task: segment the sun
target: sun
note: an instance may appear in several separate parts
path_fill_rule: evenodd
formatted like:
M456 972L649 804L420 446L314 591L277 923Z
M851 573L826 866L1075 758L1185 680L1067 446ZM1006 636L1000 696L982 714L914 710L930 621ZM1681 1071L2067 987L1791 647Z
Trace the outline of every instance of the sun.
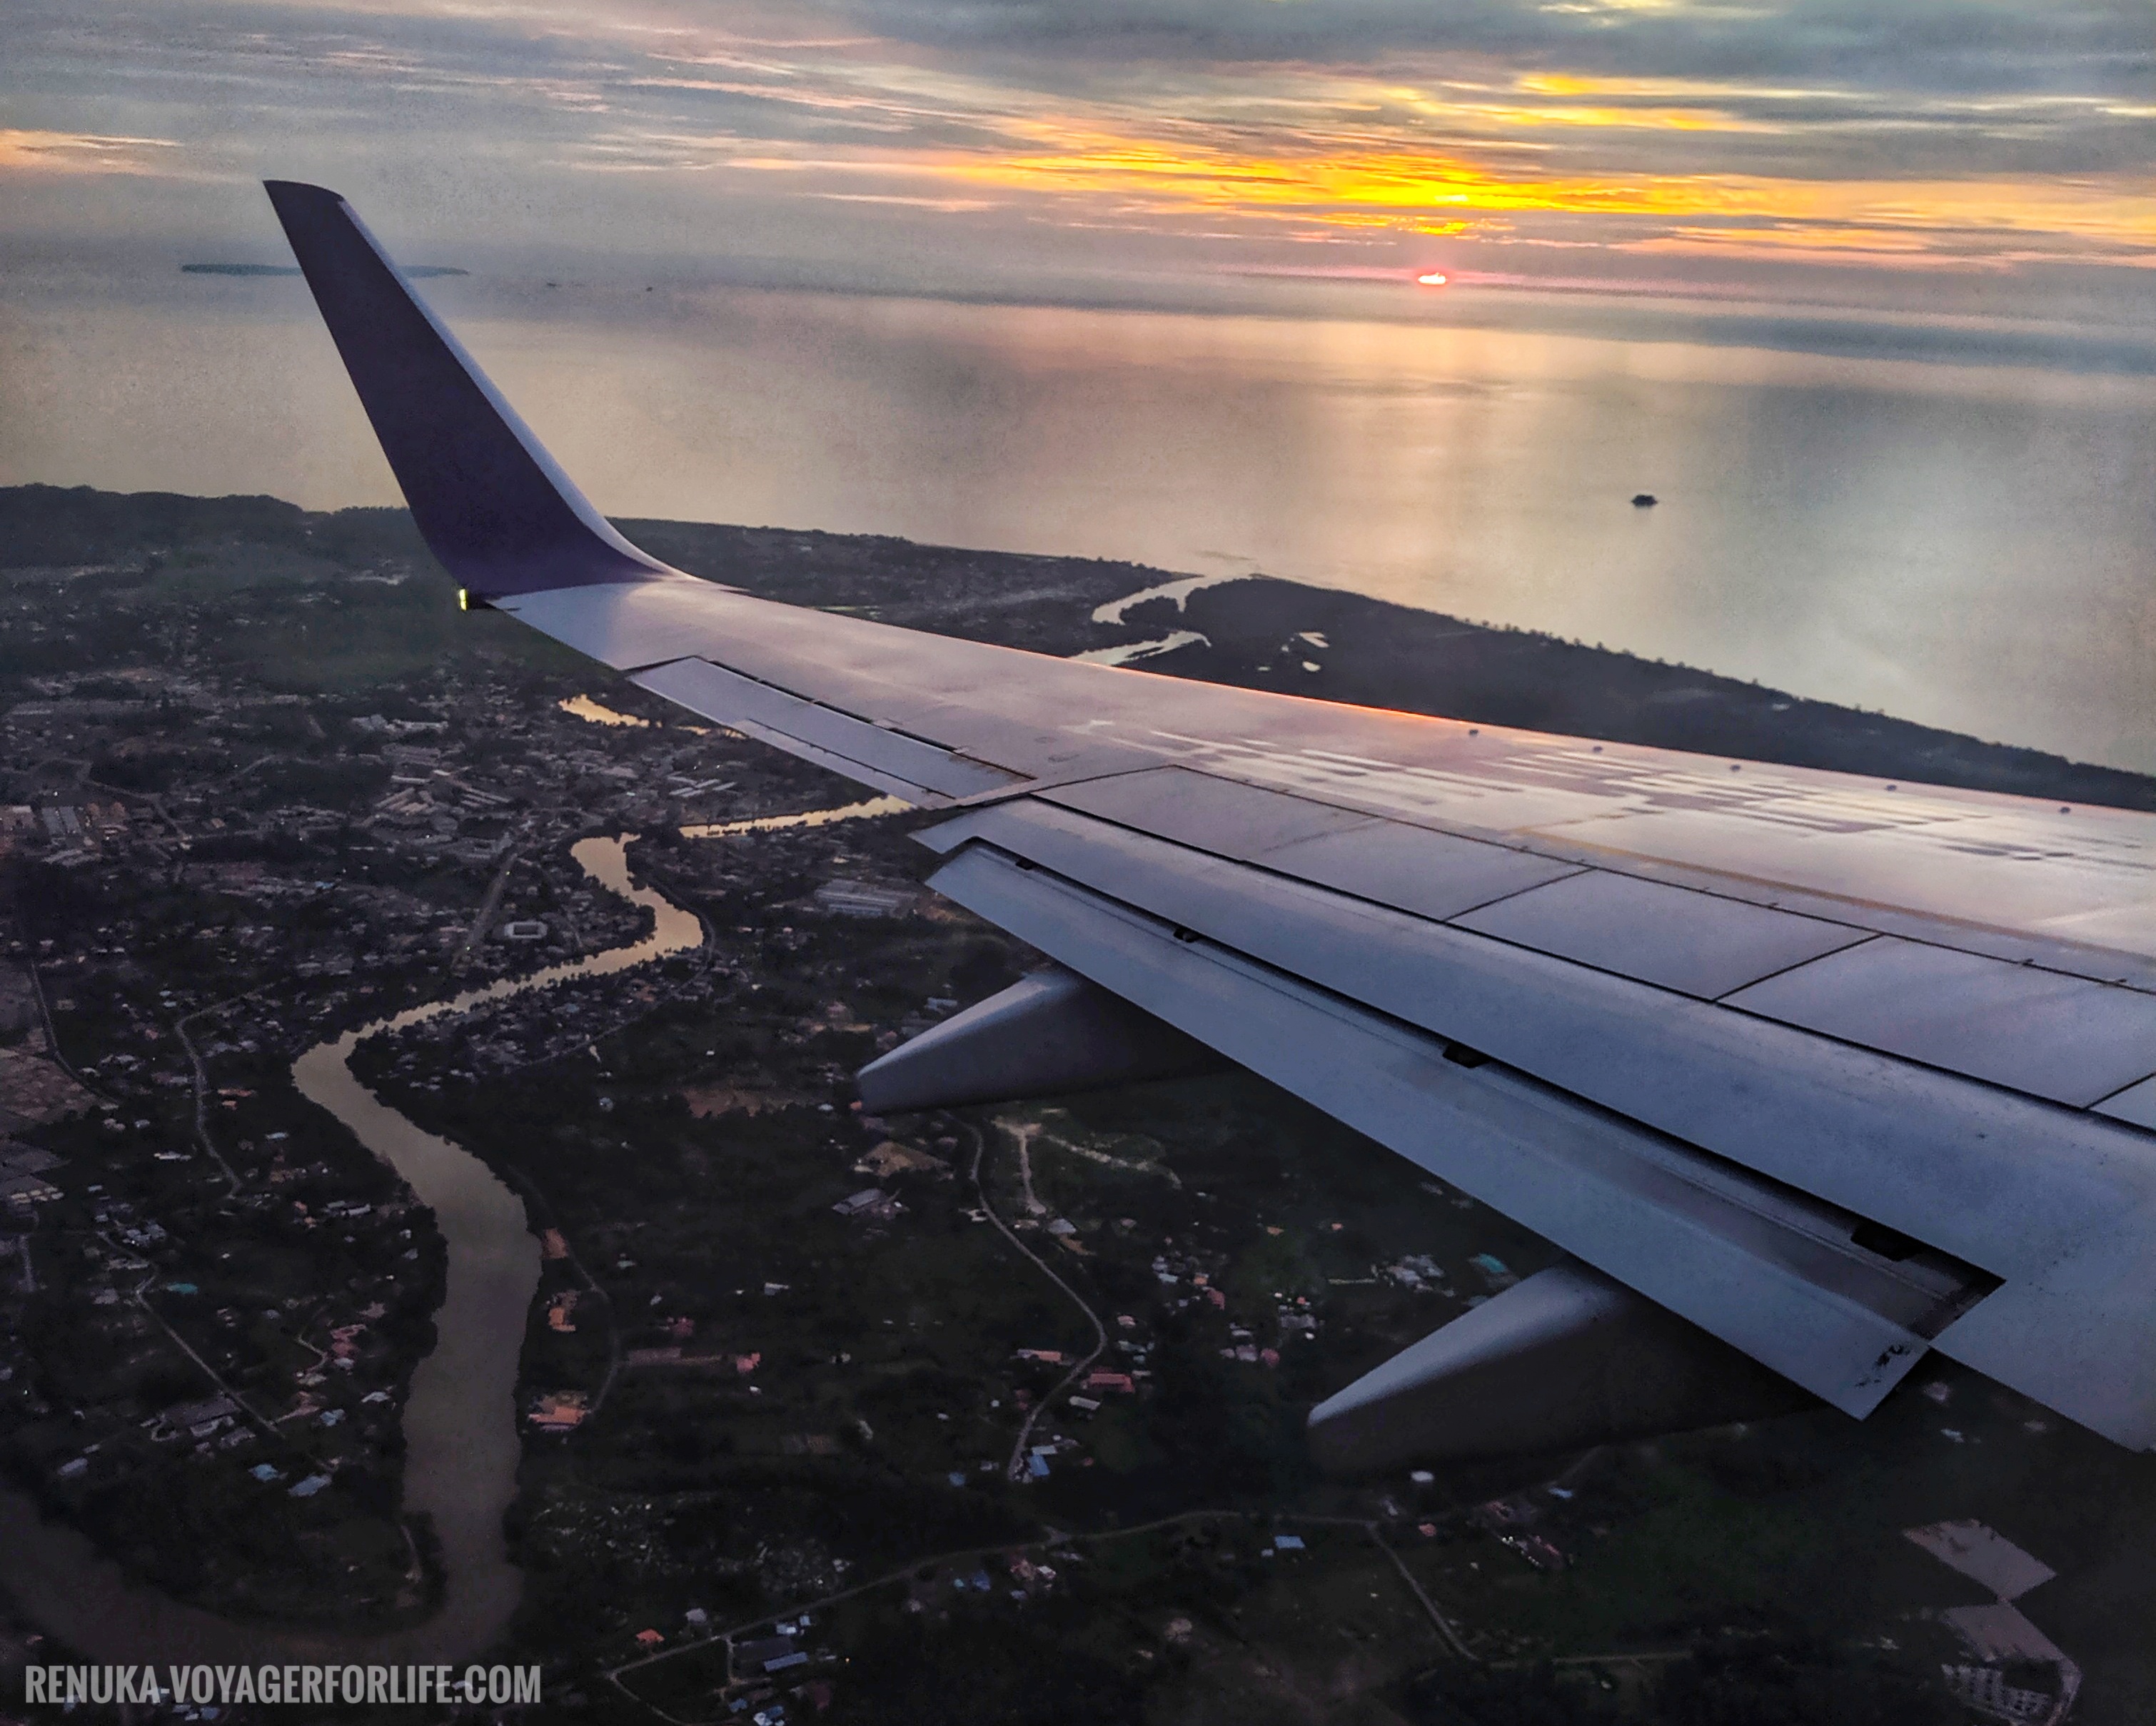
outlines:
M1415 279L1419 284L1433 287L1441 287L1447 284L1449 278L1445 272L1434 270L1428 273L1419 274Z

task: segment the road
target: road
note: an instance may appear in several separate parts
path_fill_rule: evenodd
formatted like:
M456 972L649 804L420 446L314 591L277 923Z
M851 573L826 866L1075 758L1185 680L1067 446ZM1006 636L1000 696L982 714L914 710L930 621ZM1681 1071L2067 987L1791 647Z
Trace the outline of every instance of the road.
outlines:
M839 1590L713 1631L708 1636L623 1662L606 1670L603 1676L619 1692L672 1726L714 1726L738 1716L716 1715L710 1721L685 1720L634 1692L627 1681L629 1675L669 1661L724 1647L731 1678L733 1642L753 1631L768 1631L778 1617L821 1613L830 1607L906 1581L921 1570L973 1565L1015 1553L1046 1554L1053 1550L1076 1550L1142 1537L1167 1529L1206 1522L1263 1523L1268 1525L1349 1528L1363 1530L1385 1552L1447 1646L1461 1660L1480 1663L1448 1620L1439 1611L1382 1536L1381 1525L1375 1520L1316 1514L1203 1509L1183 1512L1122 1529L1078 1536L1052 1533L1037 1540L962 1549L916 1558L882 1575Z
M215 1162L227 1181L229 1192L236 1195L241 1185L241 1180L215 1145L208 1131L207 1111L208 1083L203 1058L188 1032L188 1025L268 991L273 985L265 985L185 1015L175 1022L174 1030L192 1064L193 1080L194 1102L194 1134L198 1147Z
M973 1124L952 1116L944 1117L957 1129L971 1139L973 1149L969 1175L979 1207L1008 1242L1060 1290L1085 1316L1094 1333L1094 1346L1026 1415L1015 1439L1005 1472L1015 1483L1027 1478L1025 1456L1030 1438L1041 1416L1087 1371L1106 1350L1107 1339L1102 1320L1070 1285L1037 1255L1007 1226L990 1205L980 1177L986 1147L985 1135Z

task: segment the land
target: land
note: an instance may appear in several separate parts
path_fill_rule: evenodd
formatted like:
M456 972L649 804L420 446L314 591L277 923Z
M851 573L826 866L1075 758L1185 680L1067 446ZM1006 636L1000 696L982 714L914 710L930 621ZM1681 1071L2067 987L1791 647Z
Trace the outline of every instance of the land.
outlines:
M487 1161L523 1197L542 1262L518 1367L524 1463L508 1527L526 1596L499 1657L544 1665L551 1708L603 1719L1380 1722L1964 1720L1951 1666L2051 1695L2054 1671L1975 1658L1938 1613L1992 1598L1902 1535L1955 1518L1991 1524L2060 1571L2022 1604L2084 1673L2076 1720L2145 1718L2156 1469L1964 1373L1928 1372L1861 1426L1830 1412L1510 1467L1343 1485L1312 1472L1299 1432L1311 1403L1553 1257L1548 1245L1247 1074L930 1117L865 1117L850 1075L872 1056L1016 978L1038 956L924 892L918 812L747 831L739 823L861 802L860 788L683 715L491 613L463 615L402 514L27 488L0 492L0 1153L22 1184L0 1199L0 1467L144 1582L242 1623L389 1628L425 1618L442 1580L428 1527L405 1512L401 1416L442 1294L442 1238L403 1184L291 1086L297 1053L400 1008L633 942L651 921L569 858L577 839L631 832L634 875L701 920L699 950L362 1042L355 1068L386 1102ZM1604 652L1286 583L1250 580L1128 605L1168 571L769 530L625 523L660 556L757 592L1064 654L1199 632L1154 669L1471 718L2134 807L2156 807L2156 784ZM27 1588L0 1623L0 1665L40 1635Z

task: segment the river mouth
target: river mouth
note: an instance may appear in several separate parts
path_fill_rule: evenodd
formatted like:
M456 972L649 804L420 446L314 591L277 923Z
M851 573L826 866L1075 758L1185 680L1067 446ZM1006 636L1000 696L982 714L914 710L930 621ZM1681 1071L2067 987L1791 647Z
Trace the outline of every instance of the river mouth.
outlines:
M133 1581L78 1530L44 1519L29 1494L0 1488L0 1552L6 1553L4 1585L32 1617L73 1648L94 1658L122 1663L225 1663L272 1658L454 1662L480 1652L505 1633L523 1595L523 1572L509 1560L503 1518L516 1493L521 1452L515 1398L522 1342L540 1276L540 1250L521 1198L470 1151L424 1129L381 1100L352 1073L349 1059L362 1041L557 984L616 973L702 945L706 935L696 915L629 878L627 834L580 840L570 853L593 883L654 913L652 932L632 944L429 1003L346 1032L300 1054L290 1070L298 1092L336 1117L432 1209L448 1250L444 1298L435 1314L437 1344L415 1370L404 1413L404 1510L432 1518L446 1582L440 1608L421 1624L364 1637L228 1621Z

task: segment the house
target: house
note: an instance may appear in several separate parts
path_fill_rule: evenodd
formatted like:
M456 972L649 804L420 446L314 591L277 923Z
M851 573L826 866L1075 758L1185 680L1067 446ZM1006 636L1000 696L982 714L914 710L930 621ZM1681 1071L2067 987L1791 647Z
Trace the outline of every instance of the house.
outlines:
M581 1424L590 1412L586 1395L578 1391L542 1394L527 1419L542 1432L566 1433Z
M1491 1253L1484 1252L1472 1256L1469 1262L1483 1278L1487 1286L1494 1291L1501 1291L1515 1284L1520 1279L1502 1261Z
M886 1221L896 1216L903 1207L895 1196L872 1186L857 1192L832 1206L834 1212L845 1218L864 1217L877 1221Z
M1956 1665L1942 1668L1949 1690L1981 1712L2011 1721L2038 1722L2050 1715L2056 1704L2055 1698L2047 1693L2007 1685L2003 1672L1995 1667Z
M1536 1506L1524 1496L1490 1501L1481 1505L1472 1513L1471 1519L1477 1525L1492 1533L1531 1524L1537 1519L1539 1513Z
M663 1643L665 1639L662 1633L653 1628L647 1627L637 1632L634 1639L639 1646L648 1648L655 1647Z
M1133 1379L1128 1374L1106 1370L1095 1370L1089 1374L1086 1386L1086 1391L1106 1391L1127 1395L1134 1394L1136 1386Z
M239 1406L228 1396L219 1395L207 1399L175 1405L163 1411L157 1418L159 1424L182 1430L207 1428L237 1413Z
M61 1191L33 1174L0 1175L0 1201L25 1206L58 1201L62 1196Z

